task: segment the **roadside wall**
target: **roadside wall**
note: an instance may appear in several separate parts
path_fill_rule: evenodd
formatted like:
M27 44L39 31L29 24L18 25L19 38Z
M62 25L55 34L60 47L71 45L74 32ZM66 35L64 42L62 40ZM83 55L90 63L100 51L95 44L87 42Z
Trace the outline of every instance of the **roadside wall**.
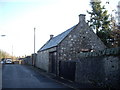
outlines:
M24 64L32 65L32 57L30 56L28 56L24 58Z
M35 63L36 67L37 67L44 70L48 72L49 70L49 53L55 51L56 51L56 47L55 47L42 51L38 52L36 62Z
M106 49L102 51L95 52L83 53L79 53L78 55L78 59L76 63L76 70L75 77L75 81L79 83L90 83L96 86L105 87L110 87L119 88L120 80L120 54L119 56L120 52L120 48L113 48L111 49Z

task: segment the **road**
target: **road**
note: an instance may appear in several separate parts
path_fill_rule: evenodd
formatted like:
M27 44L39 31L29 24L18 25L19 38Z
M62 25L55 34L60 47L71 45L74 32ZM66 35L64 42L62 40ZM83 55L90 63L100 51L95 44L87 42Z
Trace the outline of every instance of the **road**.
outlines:
M33 69L29 68L28 67L28 66L23 65L11 64L7 64L3 66L2 75L2 88L66 88L66 89L69 87L62 85L64 84L59 83L56 81L47 77L46 77L39 72Z

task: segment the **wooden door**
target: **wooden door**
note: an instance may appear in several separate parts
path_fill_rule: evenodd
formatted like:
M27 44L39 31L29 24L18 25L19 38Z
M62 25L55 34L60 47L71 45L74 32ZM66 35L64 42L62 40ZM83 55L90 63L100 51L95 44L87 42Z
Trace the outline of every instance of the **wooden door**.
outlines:
M50 52L49 54L50 66L49 68L50 72L56 75L57 73L57 53L55 52Z

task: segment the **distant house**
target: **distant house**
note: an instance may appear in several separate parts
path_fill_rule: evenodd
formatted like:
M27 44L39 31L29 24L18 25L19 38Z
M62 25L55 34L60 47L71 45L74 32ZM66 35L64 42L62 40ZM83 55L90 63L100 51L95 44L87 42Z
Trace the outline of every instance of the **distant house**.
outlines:
M18 60L24 60L24 58L18 58Z
M78 24L74 26L62 33L54 37L51 34L51 38L38 50L37 60L36 61L36 66L42 69L48 71L46 72L50 72L54 74L57 74L57 72L59 69L59 61L64 60L76 60L77 58L77 53L86 51L89 52L101 50L106 48L106 47L103 43L93 31L93 30L90 29L88 25L85 21L85 15L81 14L79 16L79 22Z

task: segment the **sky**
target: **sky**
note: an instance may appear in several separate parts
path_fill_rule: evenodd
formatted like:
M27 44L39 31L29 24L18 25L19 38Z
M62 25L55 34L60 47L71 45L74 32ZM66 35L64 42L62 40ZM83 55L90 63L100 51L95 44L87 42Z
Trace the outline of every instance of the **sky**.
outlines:
M4 50L5 51L14 56L19 56L32 55L30 54L34 53L34 28L36 28L36 36L35 43L36 43L35 47L35 52L36 52L50 39L50 35L52 34L55 36L61 33L70 28L78 23L79 19L78 15L81 14L86 14L86 19L89 19L89 16L86 11L91 9L90 4L89 5L90 0L0 0L0 35L4 35L3 34L7 36L3 37L0 36L0 49ZM117 5L119 0L109 0L110 2L110 4L105 6L109 9L109 12L110 14L113 9L116 9L116 5ZM107 0L103 0L103 3L104 5Z

